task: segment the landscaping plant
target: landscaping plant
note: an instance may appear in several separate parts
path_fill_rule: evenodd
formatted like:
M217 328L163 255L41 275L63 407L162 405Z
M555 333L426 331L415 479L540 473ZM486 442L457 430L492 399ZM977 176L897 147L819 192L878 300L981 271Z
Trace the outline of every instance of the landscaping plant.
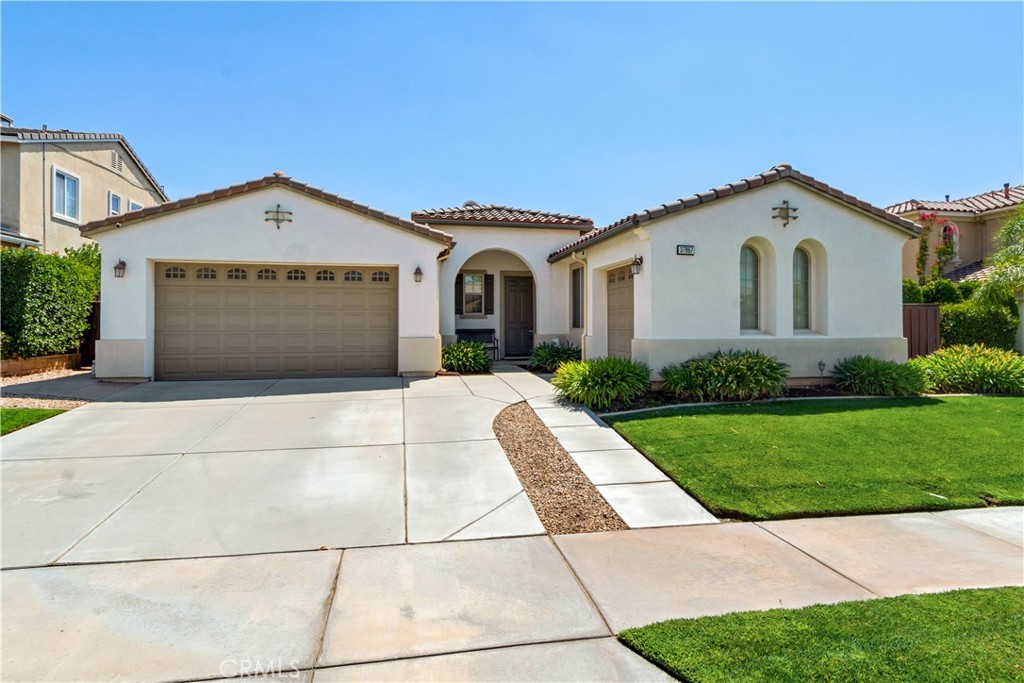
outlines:
M628 404L634 399L648 391L650 387L650 371L647 365L629 359L611 357L565 362L559 367L551 381L551 383L561 395L571 401L593 409L606 410L616 401Z
M903 286L903 303L923 303L922 293L922 289L919 283L914 280L905 277L902 282Z
M924 303L958 303L962 301L962 296L956 285L949 280L940 277L932 279L922 286L922 298Z
M1015 214L998 232L995 239L998 250L986 263L993 268L982 284L974 294L973 300L981 304L994 305L1013 296L1019 313L1015 347L1018 352L1024 353L1024 203L1017 207Z
M44 355L72 352L77 348L86 329L99 286L98 279L90 266L78 258L45 253L28 249L5 249L0 252L0 327L10 338L10 348L13 353L26 358Z
M483 373L489 371L491 364L491 357L489 352L481 342L467 341L457 341L442 348L442 365L445 370L466 374Z
M946 346L983 344L987 346L1012 350L1018 319L1006 306L984 306L971 302L956 304L947 304L940 307L940 327L942 343Z
M581 352L579 348L569 344L563 346L556 342L545 342L536 346L531 355L529 362L530 369L554 373L564 363L568 361L580 360Z
M881 396L911 396L923 393L927 387L923 371L914 366L902 364L865 355L858 355L840 360L833 368L832 378L837 387L855 394Z
M945 347L927 356L912 359L909 364L923 373L929 391L937 393L973 393L1024 394L1024 357L1013 351L988 347L981 345Z
M691 359L683 363L666 366L661 372L665 388L680 396L699 401L742 401L778 397L785 391L789 365L758 351L734 351L723 352L719 350L712 354Z

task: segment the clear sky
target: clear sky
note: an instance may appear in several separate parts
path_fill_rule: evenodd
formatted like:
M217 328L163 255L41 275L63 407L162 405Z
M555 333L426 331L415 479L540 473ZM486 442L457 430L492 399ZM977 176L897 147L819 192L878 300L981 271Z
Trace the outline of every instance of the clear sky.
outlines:
M416 209L475 201L590 215L601 225L640 209L746 177L783 162L879 205L915 198L959 197L1022 182L1024 174L1024 3L806 4L573 4L23 3L2 3L2 110L20 126L123 132L173 199L281 171L295 178L403 216Z

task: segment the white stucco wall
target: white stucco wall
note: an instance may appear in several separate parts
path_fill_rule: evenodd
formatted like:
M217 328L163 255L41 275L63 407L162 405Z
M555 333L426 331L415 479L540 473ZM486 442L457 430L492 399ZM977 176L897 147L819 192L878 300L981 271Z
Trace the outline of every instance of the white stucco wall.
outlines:
M906 359L906 343L902 336L901 282L901 253L908 236L882 222L792 182L783 181L644 224L617 237L586 247L588 270L588 328L584 343L588 357L607 355L605 272L642 256L645 262L635 281L634 357L649 363L656 373L664 365L721 348L760 348L791 364L793 377L817 377L819 359L831 365L840 358L860 352L901 361ZM739 257L743 244L754 243L761 258L761 332L740 332ZM794 331L792 309L792 256L798 244L811 252L812 331ZM799 218L785 227L770 215L783 199L799 209ZM695 245L695 256L676 256L677 244Z
M152 378L154 363L154 262L165 261L359 265L364 264L395 266L399 271L399 372L404 373L435 372L440 366L440 338L438 328L438 255L444 248L443 244L286 188L274 187L142 221L93 235L102 249L102 338L97 345L97 376L103 378ZM293 222L278 227L264 220L264 212L278 205L293 212ZM124 278L114 278L113 265L122 258L128 266ZM418 266L423 272L422 282L415 283L413 273Z
M570 297L568 264L549 264L546 259L550 253L579 237L579 230L437 224L433 226L453 235L456 243L450 258L443 262L440 278L440 330L446 341L453 340L456 328L470 327L487 328L502 329L500 313L502 285L499 273L504 270L527 270L533 275L535 291L535 325L534 342L538 343L556 337L562 339L569 337L570 322ZM495 315L485 319L463 318L455 315L454 286L456 274L462 270L485 270L495 275Z

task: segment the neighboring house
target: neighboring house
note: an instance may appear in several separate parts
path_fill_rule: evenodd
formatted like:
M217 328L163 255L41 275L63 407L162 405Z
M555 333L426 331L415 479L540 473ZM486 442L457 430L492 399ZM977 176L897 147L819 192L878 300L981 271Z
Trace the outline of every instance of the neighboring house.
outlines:
M654 369L717 349L758 348L791 364L793 378L818 378L819 366L858 353L905 361L901 311L901 251L905 242L919 234L918 226L782 165L760 175L630 216L597 231L587 218L489 205L423 210L405 220L278 175L87 224L81 231L101 244L103 256L103 338L97 343L97 377L183 379L433 373L440 368L440 349L463 328L494 329L504 357L526 355L538 341L557 339L582 344L585 356L632 356Z
M937 218L952 222L957 230L948 230L944 236L942 229L933 230L929 240L930 247L929 272L935 261L935 252L940 240L944 238L954 240L954 257L941 275L955 282L974 279L983 279L985 274L984 260L996 250L994 239L999 230L1013 214L1017 206L1024 201L1024 185L1012 187L1006 182L1002 189L954 200L947 195L944 201L910 200L887 207L887 211L913 221L919 221L922 214L935 213ZM903 277L917 280L916 266L920 240L915 239L905 244L903 252Z
M0 243L5 247L23 247L38 248L48 252L62 252L65 248L81 246L85 241L78 228L89 222L167 201L167 196L126 140L118 133L91 133L14 127L10 118L5 116L0 131L0 175L2 190L0 198Z

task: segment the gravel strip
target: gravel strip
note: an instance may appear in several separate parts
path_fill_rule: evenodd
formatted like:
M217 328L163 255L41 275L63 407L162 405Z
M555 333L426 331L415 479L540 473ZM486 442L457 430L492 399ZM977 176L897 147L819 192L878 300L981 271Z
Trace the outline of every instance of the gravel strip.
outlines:
M521 402L503 409L493 421L493 430L518 476L545 529L551 534L573 534L628 529L628 527L605 500L527 403Z
M25 375L0 378L0 384L4 387L59 378L74 375L90 374L91 370L69 369L65 368Z
M85 404L87 402L76 400L41 398L13 397L6 394L0 398L0 407L7 408L30 408L53 409L62 409L67 410L75 408Z

